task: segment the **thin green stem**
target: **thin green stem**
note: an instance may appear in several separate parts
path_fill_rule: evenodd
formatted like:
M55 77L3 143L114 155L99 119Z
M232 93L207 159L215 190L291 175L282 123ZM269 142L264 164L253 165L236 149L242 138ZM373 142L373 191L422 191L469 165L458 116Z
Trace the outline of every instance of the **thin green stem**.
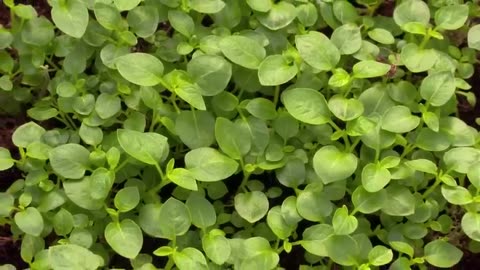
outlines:
M342 132L342 139L344 140L345 146L345 150L350 150L350 142L348 138L348 136L344 131L344 130L339 127L334 121L330 120L329 123L337 132Z
M48 64L49 65L53 68L58 71L59 70L60 70L62 69L58 67L51 59L47 57L46 59L45 57L45 60Z
M422 198L423 199L427 198L440 184L442 182L439 176L437 175L435 179L435 181L433 185L432 185L423 193Z
M276 109L278 102L280 94L280 87L281 86L277 85L275 87L274 97L273 102Z
M424 49L431 37L430 34L431 33L427 33L423 38L423 39L419 46L420 49Z
M153 109L152 113L152 117L149 129L149 132L153 132L155 128L156 121L157 115L157 110L155 109Z
M167 270L171 270L171 269L174 265L174 261L172 257L173 256L169 256L169 258L166 265L164 269Z
M116 172L118 172L119 171L129 163L129 159L131 159L127 157L126 159L122 161L119 165L116 166L115 171Z

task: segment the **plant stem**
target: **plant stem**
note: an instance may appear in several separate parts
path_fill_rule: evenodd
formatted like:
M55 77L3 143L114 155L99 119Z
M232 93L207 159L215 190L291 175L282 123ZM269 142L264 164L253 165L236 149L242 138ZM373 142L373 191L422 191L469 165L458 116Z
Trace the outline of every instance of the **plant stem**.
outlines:
M419 46L420 49L424 49L424 48L427 44L431 37L429 33L427 33L423 38L423 39Z
M273 102L276 109L278 103L280 92L280 87L281 86L277 85L275 87L274 97Z
M170 270L174 265L174 262L171 255L170 255L166 265L164 269L166 270Z
M437 188L440 183L442 182L439 176L437 175L435 179L435 181L433 185L431 186L423 193L422 198L423 199L424 199Z

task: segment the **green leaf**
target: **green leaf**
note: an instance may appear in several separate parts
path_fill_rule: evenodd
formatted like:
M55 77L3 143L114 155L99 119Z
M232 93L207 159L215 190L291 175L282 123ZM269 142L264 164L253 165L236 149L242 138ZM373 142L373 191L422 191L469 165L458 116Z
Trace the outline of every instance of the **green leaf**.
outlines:
M357 63L353 66L353 76L356 78L371 78L384 76L386 74L390 71L391 67L390 65L372 60L364 60L366 61L361 61Z
M359 100L355 99L347 99L341 95L336 95L330 98L328 102L328 106L330 110L336 117L345 122L353 120L359 117L363 114L364 110L363 104Z
M454 30L462 27L465 23L468 18L469 13L469 9L468 5L460 5L456 4L456 5L443 6L435 12L435 23L438 28L443 29L450 30Z
M78 144L71 143L56 147L50 151L49 156L50 163L54 171L61 176L65 178L74 179L80 179L85 175L85 171L89 168L89 156L90 152L84 147Z
M188 37L192 36L195 30L195 25L193 20L187 13L177 10L169 10L168 13L168 18L169 22L176 31L187 37Z
M61 208L55 215L53 218L53 227L56 234L65 236L71 232L74 226L74 218L72 214L70 212L63 208Z
M390 184L386 189L387 193L387 202L382 206L382 210L385 214L393 216L406 216L414 214L415 208L415 198L408 188L402 186Z
M261 12L267 12L272 8L273 2L270 0L246 0L246 2L250 8L256 11Z
M382 44L388 45L393 44L395 43L395 39L393 35L388 31L382 28L374 28L368 32L368 36L372 39Z
M333 69L337 65L340 60L340 52L332 41L329 40L327 36L319 32L312 31L307 34L295 36L295 43L299 53L303 60L310 65L316 69L323 71L328 71Z
M33 122L28 122L18 127L12 135L12 141L17 147L21 147L25 148L27 147L34 142L38 142L46 131L44 128Z
M202 111L182 111L177 117L175 123L175 130L177 134L185 145L186 145L191 149L193 149L210 146L215 140L215 119L210 112Z
M369 251L368 256L368 260L370 264L375 266L379 266L387 264L391 262L393 258L393 254L392 250L380 245L378 245Z
M79 135L82 140L87 144L94 146L95 146L101 143L103 139L103 133L101 128L97 127L92 127L87 125L82 122L82 123L79 130Z
M276 3L273 3L271 7L268 12L261 14L257 14L256 16L259 22L264 26L269 29L273 31L279 30L289 25L297 16L297 11L294 5L288 2L284 1L280 1Z
M110 222L105 228L104 236L106 241L115 252L124 257L131 259L135 258L139 253L142 247L143 243L143 237L142 232L139 226L132 220L128 219L125 219L120 222Z
M422 98L426 100L433 106L441 106L447 103L451 99L454 94L456 88L453 74L449 72L439 72L427 76L422 82L420 86L420 94Z
M250 100L245 107L246 110L251 114L256 117L260 119L267 120L272 120L276 118L277 116L277 112L274 104L270 100L263 98L256 98L251 100Z
M185 204L178 200L172 197L170 197L161 207L160 212L158 218L161 223L155 224L151 224L151 226L158 226L161 231L164 238L170 239L175 239L176 236L183 235L187 232L191 225L191 220L190 213L188 209Z
M319 224L308 227L303 233L302 238L300 242L303 248L309 252L315 255L324 257L329 256L327 250L326 243L329 238L334 234L333 228L329 225L325 224Z
M354 238L348 235L333 235L328 238L325 244L328 255L333 261L343 266L350 266L358 264L357 257L359 256L360 250L358 245Z
M316 173L322 180L326 184L334 182L343 180L351 176L355 171L357 167L358 161L357 157L354 154L340 151L339 149L332 145L328 145L321 148L316 152L313 158L313 166Z
M319 14L318 13L317 8L313 3L307 2L303 4L301 4L296 6L297 12L297 17L300 22L305 26L307 27L312 26L317 22Z
M15 199L11 194L4 192L0 192L0 217L8 217L13 209L14 209L14 205Z
M480 50L480 25L474 25L469 29L467 38L468 42L468 47L471 48L478 50Z
M463 174L467 173L472 166L477 163L480 158L480 152L478 149L467 147L459 147L448 150L444 155L443 159L448 168Z
M272 86L284 84L294 78L297 74L299 68L292 62L291 64L283 55L270 55L265 58L260 65L258 69L258 75L260 83L265 86Z
M224 155L215 149L214 148L203 148L198 148L194 150L189 151L185 156L185 164L187 169L192 172L195 178L200 181L209 182L214 182L222 180L228 178L236 172L238 168L238 163L232 159Z
M201 195L198 193L192 193L187 200L186 205L189 211L191 216L192 224L199 228L203 229L207 229L208 227L212 226L216 223L217 217L215 209L211 203Z
M157 9L153 9L149 6L138 6L129 12L127 16L127 21L129 25L131 30L138 36L143 38L147 38L151 36L156 32L160 18L159 17Z
M211 14L220 12L225 6L226 6L224 2L220 0L190 0L190 7L194 10L200 13Z
M408 1L403 1L400 5L396 6L393 16L395 23L401 27L407 23L412 22L418 22L426 26L427 26L430 20L430 11L428 6L425 2L418 0L406 0Z
M176 168L169 172L167 174L167 178L174 183L179 186L186 189L195 191L198 190L198 187L193 173L186 169L182 168Z
M418 126L420 122L420 118L411 114L409 107L398 105L400 106L394 106L387 110L383 116L381 126L384 130L395 133L405 133L409 132L413 130Z
M410 160L405 162L406 165L411 168L417 171L419 171L431 174L436 175L438 169L435 163L429 160L425 159L416 159L414 160Z
M363 168L361 177L362 181L362 185L366 191L373 193L381 190L389 183L391 179L391 175L388 169L384 168L379 164L369 163Z
M44 221L42 216L40 212L36 208L32 207L25 208L26 209L15 214L14 219L15 223L22 232L35 236L40 236L44 228Z
M1 147L0 148L0 171L3 171L8 169L14 166L14 159L12 158L9 150L5 148Z
M140 194L138 188L134 186L130 187L125 187L117 192L114 199L114 204L117 209L121 212L127 212L133 209L139 204L140 200Z
M269 227L273 232L279 239L287 239L293 232L296 228L296 224L289 224L287 220L284 217L280 206L276 206L272 208L268 211L267 218L267 223Z
M441 132L435 132L430 129L426 128L422 128L418 134L415 142L416 146L423 150L432 151L443 151L447 149L451 144L447 135Z
M131 10L138 6L142 1L143 0L115 0L113 1L118 10L123 11Z
M115 61L115 65L121 75L127 80L135 84L143 86L154 86L162 82L162 77L164 69L162 62L157 58L151 54L141 53L131 53L118 57Z
M296 207L299 215L307 220L312 221L320 221L324 219L324 217L329 216L333 210L332 204L325 195L322 191L321 186L310 184L304 190L300 192L296 203Z
M26 262L31 262L37 253L43 250L44 250L45 242L43 238L34 236L27 234L22 239L20 254L22 259Z
M207 262L204 256L200 251L196 249L191 247L187 247L181 251L176 251L173 255L173 259L175 263L179 270L199 269L200 270L208 270Z
M424 257L426 261L434 266L444 268L449 268L455 266L459 262L463 255L462 251L451 244L443 240L435 240L425 245L424 252Z
M377 192L371 193L365 190L364 186L360 186L355 189L352 195L352 201L354 205L356 210L362 213L369 214L373 213L381 209L388 199L386 190L384 189Z
M358 225L358 220L353 216L348 214L348 208L345 206L342 207L337 209L334 214L332 220L332 224L335 234L340 235L347 235L352 233L357 229Z
M257 41L247 37L238 35L224 37L220 42L219 47L224 55L231 61L238 65L239 65L248 69L256 69L259 67L266 55L266 51Z
M215 125L215 137L219 146L220 146L221 150L231 157L235 159L240 159L250 151L251 147L251 140L247 130L243 128L236 123L232 123L231 121L227 119L222 117L217 117Z
M475 165L471 166L468 170L467 175L468 178L470 183L478 189L476 190L480 190L480 167L477 162L477 165Z
M122 18L118 9L114 5L101 2L97 2L94 6L94 12L97 22L107 30L122 30Z
M462 229L468 237L476 241L480 241L480 214L471 212L467 212L467 214L466 212L462 218L461 223L461 225Z
M456 205L465 205L473 202L473 197L469 191L465 188L460 186L450 187L452 186L442 185L441 190L441 192L444 198L450 203Z
M251 192L241 193L236 195L234 199L235 210L237 211L239 215L250 223L254 223L258 221L264 217L267 213L269 209L269 204L268 199L264 193L259 191L253 191Z
M410 71L415 72L423 72L428 70L432 68L436 62L438 57L436 51L432 49L420 49L417 45L413 43L409 43L402 48L400 58L403 63Z
M89 210L98 210L104 206L104 200L110 189L113 184L113 175L111 179L107 178L96 175L91 177L84 177L83 179L74 181L70 180L63 183L63 187L65 191L65 195L75 204L82 208ZM101 187L98 182L103 183ZM97 191L98 193L92 191L92 186L94 191ZM102 180L104 181L97 181Z
M354 23L358 20L359 16L358 15L357 10L349 1L343 0L335 0L337 1L332 1L333 14L341 23L345 24L350 23Z
M72 37L77 38L81 38L84 34L86 30L88 25L89 17L88 10L84 2L79 0L71 0L63 1L59 0L51 1L52 6L51 13L52 19L56 26L63 32Z
M105 119L112 117L116 114L121 110L121 100L118 96L110 94L105 93L101 93L97 98L95 106L95 110L100 118Z
M48 260L52 269L85 269L92 270L97 269L104 265L103 258L95 254L89 250L83 247L73 244L66 244L62 245L56 245L48 247Z
M218 94L225 90L231 78L232 74L232 67L230 63L226 61L223 57L214 55L202 55L194 58L187 64L187 72L191 75L194 82L198 84L202 90L202 95L207 96L213 96Z
M360 50L362 43L360 28L354 24L344 24L334 30L331 37L331 41L339 50L340 54L346 55L350 55Z
M218 265L222 265L227 261L231 254L231 248L229 243L227 239L221 234L215 234L213 230L206 234L202 238L202 246L204 251L208 258Z
M117 138L123 150L136 159L142 162L147 164L154 165L162 162L166 159L169 149L167 138L157 133L148 132L144 133L136 131L123 129L119 129L117 132Z
M327 123L330 121L330 113L324 96L318 91L308 88L295 88L283 92L281 96L282 102L289 113L295 118L305 123L315 125L319 125Z

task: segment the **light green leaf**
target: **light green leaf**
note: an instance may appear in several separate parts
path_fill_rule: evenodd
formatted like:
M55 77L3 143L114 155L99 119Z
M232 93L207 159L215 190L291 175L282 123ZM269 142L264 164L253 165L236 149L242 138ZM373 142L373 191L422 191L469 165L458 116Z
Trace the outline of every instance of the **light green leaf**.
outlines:
M120 255L127 258L132 259L136 257L139 253L142 247L143 243L143 237L142 232L140 228L134 221L129 219L125 219L120 222L110 222L105 228L104 236L107 242L112 248L116 252Z
M187 232L191 225L191 220L190 213L188 209L185 204L178 200L172 197L170 197L161 207L160 212L158 218L160 222L159 224L151 224L151 226L158 226L162 233L162 238L173 239L177 236L183 235Z
M115 207L121 212L127 212L133 209L139 204L140 200L140 194L138 188L134 186L130 187L125 187L118 191L116 195L115 194L114 203Z
M424 256L426 261L434 266L444 268L451 268L459 262L463 255L462 251L456 247L449 243L443 240L435 240L425 245L424 250Z
M328 71L333 69L337 65L340 60L340 53L334 43L327 38L324 34L319 32L312 31L307 34L295 36L295 43L297 48L300 55L306 63L319 70L324 71Z
M84 147L78 144L71 143L59 146L55 148L50 151L49 156L50 163L54 171L63 177L73 179L79 179L83 177L86 171L89 167L89 156L90 152Z
M232 159L222 154L215 149L205 147L192 150L185 155L185 164L187 169L192 172L195 178L200 181L209 182L213 182L222 180L228 178L236 172L238 167L238 163Z
M225 6L224 2L220 0L190 0L190 7L194 10L200 13L211 14L220 12Z
M328 123L330 120L330 113L324 96L318 91L308 88L295 88L283 92L281 96L282 102L289 113L295 118L299 120L308 124L317 125Z
M179 186L186 189L195 191L199 189L198 188L196 181L192 172L186 169L182 168L176 168L169 172L167 174L167 178L174 183Z
M302 238L300 242L303 248L309 252L315 255L324 257L328 256L327 248L326 246L326 242L334 233L333 229L330 225L324 224L319 224L308 227L303 233Z
M408 188L402 186L390 184L386 189L387 193L387 203L383 204L382 210L385 214L393 216L406 216L414 214L415 208L415 198Z
M248 131L240 126L236 123L232 123L231 121L227 119L222 117L218 117L215 124L215 137L219 146L220 146L221 150L231 157L235 159L240 159L250 151L251 147L251 140Z
M96 2L94 6L94 12L97 22L107 30L118 30L118 31L122 30L122 18L119 11L114 5L101 2Z
M396 6L393 16L395 23L401 27L407 23L412 22L418 22L424 25L428 25L430 18L430 11L428 5L424 2L420 0L406 0L408 1L403 1L400 5Z
M478 50L480 50L480 23L479 25L475 25L473 26L469 29L467 38L468 42L468 47Z
M79 0L71 0L63 1L59 0L51 1L52 7L51 13L52 19L56 26L63 32L72 37L77 38L81 38L84 34L86 30L88 25L89 17L88 10L84 2Z
M347 235L352 233L357 229L358 225L358 220L353 216L348 214L348 210L346 206L342 206L344 207L339 208L336 210L332 219L332 224L335 234L340 235Z
M364 60L366 61L361 61L357 63L353 66L353 76L356 78L371 78L384 76L386 74L390 71L391 67L390 65L372 60Z
M103 258L95 254L89 250L83 247L73 244L66 244L62 245L49 246L48 250L48 260L52 269L77 269L94 270L104 265Z
M344 24L334 30L331 37L331 41L338 49L341 54L346 55L350 55L360 50L362 43L360 28L354 24Z
M467 212L467 214L466 212L462 218L461 223L461 225L462 229L468 237L476 241L480 241L480 214L471 212Z
M306 190L301 191L296 202L296 207L299 215L307 220L312 221L320 221L324 219L324 217L329 216L333 210L332 204L325 195L322 191L321 186L313 184L309 184L305 189Z
M289 224L286 218L284 217L280 206L275 206L269 210L267 217L267 223L269 227L273 232L279 239L287 239L293 232L296 228L296 224Z
M360 250L358 245L354 238L348 235L333 235L326 240L325 245L328 255L333 261L343 266L350 266L358 264L357 259L360 253Z
M337 181L343 180L351 176L355 171L357 167L358 161L357 157L354 154L340 151L339 149L332 145L328 145L321 148L316 152L313 158L313 166L316 173L322 180L326 184Z
M254 223L258 221L264 217L269 209L269 204L268 199L264 193L259 191L254 191L250 192L242 193L236 195L234 199L235 210L237 211L239 215L250 223Z
M207 229L208 227L212 226L216 223L217 217L215 209L211 203L204 197L198 193L192 193L186 201L186 205L189 211L191 216L192 224L199 228L203 229Z
M143 86L154 86L162 82L162 77L164 69L162 62L157 58L151 54L141 53L131 53L118 57L115 61L116 67L121 75L127 80L135 84Z
M388 31L382 28L374 28L368 32L368 36L372 39L382 44L384 44L389 45L394 43L395 41L395 39L393 35Z
M273 2L270 0L246 0L246 1L250 8L259 12L267 12L272 8Z
M275 3L273 3L271 7L267 13L261 13L256 15L257 19L262 25L271 30L274 31L281 29L287 26L295 19L297 15L297 11L294 5L286 1L280 1Z
M202 91L202 95L207 96L213 96L218 94L225 90L231 78L232 72L232 67L230 63L226 61L223 57L214 55L202 55L194 58L188 62L187 67L187 71L192 77L193 81L197 83L200 87Z
M263 98L256 98L251 100L250 100L245 107L246 110L251 114L256 117L260 119L267 120L272 120L276 118L277 114L277 112L274 104L270 100Z
M0 171L6 170L14 166L14 159L12 158L9 150L5 148L1 147L0 148Z
M406 133L411 131L417 127L420 122L420 117L412 115L409 108L405 106L398 105L390 108L385 113L382 119L382 124L381 126L384 130L395 133Z
M420 49L417 45L413 43L409 43L402 48L400 58L405 66L412 72L423 72L428 70L432 68L437 61L438 56L434 49Z
M391 175L388 169L384 168L379 164L369 163L363 168L362 173L362 184L366 191L373 193L381 190L389 183L391 179Z
M231 61L239 65L248 69L257 69L265 57L266 53L265 49L256 41L250 38L243 36L237 35L232 36L224 37L220 42L219 46L223 54Z
M215 139L215 119L210 112L202 111L182 111L177 117L175 123L175 130L177 134L185 145L187 145L190 149L194 149L202 147L207 147L214 143Z
M113 1L118 10L123 11L131 10L138 6L142 1L143 0L115 0Z
M107 119L114 116L116 114L121 110L121 100L118 96L110 94L105 93L101 93L97 98L95 106L95 110L99 117L103 119Z
M420 95L432 105L435 106L441 106L447 103L451 99L454 94L456 88L455 83L454 76L449 72L439 72L427 76L422 82L420 86Z
M377 192L373 193L367 192L363 186L358 186L355 190L352 195L352 201L355 207L355 209L362 213L369 214L373 213L381 209L388 198L386 190L383 189Z
M16 146L25 148L29 146L31 143L40 141L41 138L43 134L45 134L46 130L44 128L33 122L29 122L22 125L16 129L12 135L12 141Z
M202 246L204 251L208 258L212 260L215 264L222 265L227 261L231 254L231 248L227 238L221 234L215 234L213 230L206 234L202 238Z
M36 208L32 207L29 207L24 210L16 213L14 217L15 224L17 225L19 229L25 233L35 236L40 236L44 228L44 221L42 216L40 212Z
M117 138L123 150L136 159L147 164L154 165L162 162L166 159L169 149L167 138L157 133L148 132L144 133L136 131L123 129L119 129L117 132Z
M392 250L380 245L378 245L369 251L368 256L369 263L375 266L379 266L387 264L391 262L393 258L393 254Z
M175 263L179 270L188 270L193 269L204 270L208 270L207 262L204 256L200 251L196 249L191 247L187 247L181 251L176 251L173 255L173 259Z
M363 114L364 108L362 103L356 99L347 99L342 96L344 95L336 95L330 98L328 102L328 106L330 110L336 117L345 122L350 121L359 117Z
M193 19L186 13L182 11L178 10L169 10L168 13L168 18L169 22L176 31L187 37L188 37L192 36L195 30L195 25Z
M294 78L297 74L298 68L293 62L289 63L286 58L281 55L270 55L265 58L260 65L258 69L258 75L260 83L265 86L272 86L284 84Z
M473 202L473 197L471 193L466 188L459 186L452 187L446 185L442 185L441 190L441 192L444 198L450 203L456 205L465 205Z
M452 5L444 6L439 9L435 12L435 23L439 29L453 30L457 29L463 26L468 18L469 13L469 9L468 5L461 5L455 4L457 5Z

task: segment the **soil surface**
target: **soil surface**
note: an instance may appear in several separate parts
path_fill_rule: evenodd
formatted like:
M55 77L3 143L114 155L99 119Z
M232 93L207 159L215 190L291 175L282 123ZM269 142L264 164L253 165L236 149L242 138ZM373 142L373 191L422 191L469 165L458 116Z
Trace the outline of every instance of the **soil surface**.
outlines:
M20 258L20 242L14 240L11 235L9 225L4 226L0 226L0 265L5 264L11 264L17 267L17 269L24 269L29 266ZM478 129L480 127L474 120L480 116L480 66L476 66L474 76L468 81L472 86L472 92L476 95L478 102L475 106L471 106L463 96L458 96L459 103L458 108L460 118L470 125ZM9 149L13 156L17 159L18 153L11 141L11 135L16 128L28 120L24 117L10 117L0 115L0 146ZM281 266L288 270L298 269L301 264L305 263L303 256L305 251L296 245L289 254L284 252L280 254L280 262ZM476 269L480 263L480 254L474 254L468 251L465 246L462 261L453 269ZM0 171L0 192L5 191L13 182L21 177L21 173L18 169L13 168L6 171ZM39 15L51 18L50 11L50 7L46 0L16 0L15 3L19 3L32 5L36 10ZM395 0L385 0L383 4L379 6L376 13L385 16L392 16L395 4ZM8 28L10 24L10 10L0 1L0 24ZM142 252L149 253L161 245L160 239L146 238ZM118 256L114 256L111 261L111 266L130 268L129 261ZM149 48L146 44L140 42L136 49L143 52ZM168 32L170 28L167 24L158 26ZM166 263L157 257L155 263L161 265ZM333 266L335 270L341 268Z

